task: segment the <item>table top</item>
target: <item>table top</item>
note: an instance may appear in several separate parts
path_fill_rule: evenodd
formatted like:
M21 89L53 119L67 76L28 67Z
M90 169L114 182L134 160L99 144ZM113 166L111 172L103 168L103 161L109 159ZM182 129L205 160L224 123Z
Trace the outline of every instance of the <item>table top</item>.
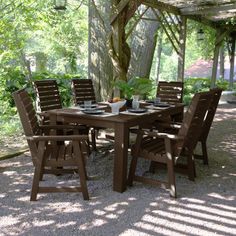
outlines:
M78 119L84 122L85 123L89 123L92 121L94 122L100 120L98 121L103 121L117 123L133 123L133 122L137 123L137 121L144 122L148 121L149 122L153 121L159 118L160 117L167 115L173 115L171 114L181 113L183 110L184 105L182 104L178 104L176 105L172 105L168 107L162 108L148 106L147 112L141 113L132 113L127 111L122 111L118 114L114 114L109 112L105 112L100 114L86 114L77 107L66 108L56 109L48 111L47 110L48 115L55 115L58 117L62 117L65 119L72 119L70 120Z

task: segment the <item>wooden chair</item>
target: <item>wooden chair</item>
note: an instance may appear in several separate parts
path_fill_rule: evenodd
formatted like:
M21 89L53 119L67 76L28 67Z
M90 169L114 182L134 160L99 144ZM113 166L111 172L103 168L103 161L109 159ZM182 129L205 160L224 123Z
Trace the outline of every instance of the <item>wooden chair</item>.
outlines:
M221 96L222 90L223 89L217 88L213 88L215 89L211 89L211 91L213 94L213 98L210 104L206 117L205 117L203 126L201 134L199 138L199 142L201 143L202 150L202 154L195 154L194 157L198 159L202 159L204 164L208 165L208 161L207 144L207 140L210 129L214 118L219 101Z
M199 142L201 143L202 154L194 154L195 159L201 159L205 165L208 165L208 161L207 144L207 140L212 123L214 118L219 101L221 96L222 91L223 90L219 88L215 88L210 90L210 91L213 95L211 102L207 111L207 113L204 120L203 126L201 129L201 134L198 141ZM159 129L164 130L168 132L175 133L177 133L179 128L181 127L180 123L174 123L159 123L159 128L157 125L156 128Z
M182 82L177 81L175 82L173 81L169 82L163 81L159 81L158 83L157 92L156 96L161 98L161 102L165 102L173 104L180 103L184 102L183 101L183 89L184 83Z
M54 109L58 109L62 108L62 104L61 100L58 86L56 80L52 79L47 79L49 80L42 80L34 81L34 86L36 93L36 105L37 109L39 112L43 112Z
M72 92L74 100L74 104L77 105L81 105L85 102L83 101L91 101L92 103L96 103L95 92L93 86L92 80L90 79L83 79L75 78L71 80L71 84ZM90 127L91 129L92 144L92 148L95 152L97 150L96 145L96 133L98 133L100 128L96 127Z
M70 82L72 82L71 87L72 85L72 91L74 99L74 104L76 105L80 105L84 103L84 101L92 101L92 103L96 103L95 93L94 91L93 84L91 79L81 79L75 78Z
M73 129L73 127L69 125L56 125L58 126L40 125L38 122L36 114L30 97L26 90L22 89L13 93L13 97L18 111L23 128L31 154L33 163L35 168L34 173L31 194L30 200L35 202L38 193L59 192L82 192L84 200L88 200L89 198L86 181L86 173L84 156L82 150L82 146L87 142L87 135L46 135L52 130ZM44 174L54 174L73 173L78 172L80 179L80 186L76 187L75 186L47 187L41 187L40 184ZM65 141L70 142L67 146Z
M132 157L128 179L128 183L131 187L133 180L168 188L172 197L177 197L175 178L175 172L176 168L179 168L177 162L183 155L187 162L183 169L181 164L180 167L183 173L187 174L190 180L194 180L195 174L195 168L193 156L193 152L201 134L200 133L204 118L210 103L212 96L211 92L196 93L184 117L183 122L177 134L160 133L152 131L141 131L137 136L136 144L132 148ZM165 163L167 166L167 181L151 179L143 176L135 175L137 161L139 157L158 163Z

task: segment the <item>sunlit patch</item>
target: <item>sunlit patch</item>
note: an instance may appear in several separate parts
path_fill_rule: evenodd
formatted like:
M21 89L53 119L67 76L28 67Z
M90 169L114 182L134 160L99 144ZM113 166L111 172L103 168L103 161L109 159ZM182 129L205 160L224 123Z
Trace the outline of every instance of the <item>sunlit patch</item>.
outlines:
M10 176L16 174L18 173L15 171L4 171L3 174L7 176Z
M5 217L0 217L1 224L1 228L2 227L12 226L20 222L20 219L16 218L12 216L3 216Z
M212 193L208 194L208 196L219 199L231 201L236 199L234 198L236 197L232 196L226 197L221 195L217 193Z
M181 198L184 200L189 202L202 204L206 202L204 201L199 199L191 198Z
M110 214L106 215L106 218L111 219L117 219L118 217L118 215L114 214Z
M151 202L150 205L151 206L155 207L159 205L158 204L157 202Z
M137 200L137 198L131 197L129 197L128 200L131 201Z
M101 210L95 210L92 212L96 215L98 215L102 216L102 215L106 214L106 212Z
M126 202L121 202L119 203L115 203L111 205L104 208L104 210L109 211L114 211L120 206L126 206L129 204Z
M236 176L236 173L229 173L230 176Z
M116 211L116 214L122 214L126 211L124 210L120 210Z
M35 222L34 220L32 224L37 227L42 226L46 226L51 225L55 223L55 221L51 220L45 220L39 221L41 220L36 220Z
M58 223L56 226L59 228L63 228L64 227L76 225L77 222L75 221L68 221L70 222L62 223Z
M0 198L3 198L7 196L7 194L0 194Z
M87 223L84 224L79 227L80 230L86 230L93 229L95 227L101 226L107 223L107 221L103 219L94 219L93 222Z
M220 177L220 175L216 174L212 174L212 177Z

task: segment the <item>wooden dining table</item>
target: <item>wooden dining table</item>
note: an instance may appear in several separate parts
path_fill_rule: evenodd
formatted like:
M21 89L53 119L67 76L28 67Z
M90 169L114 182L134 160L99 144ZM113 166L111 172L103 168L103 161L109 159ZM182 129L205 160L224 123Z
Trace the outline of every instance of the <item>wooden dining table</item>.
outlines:
M114 129L114 156L113 179L113 190L121 193L126 190L128 153L129 139L129 128L146 124L151 123L159 119L164 116L175 115L175 118L178 114L182 117L184 105L182 103L177 105L172 105L168 107L160 109L148 109L148 111L144 113L136 114L130 113L126 111L121 112L118 114L114 114L107 112L102 113L97 115L89 114L85 114L77 108L65 108L46 111L50 118L50 123L53 125L60 121L68 123L75 123L82 124L94 127L99 127L110 128Z

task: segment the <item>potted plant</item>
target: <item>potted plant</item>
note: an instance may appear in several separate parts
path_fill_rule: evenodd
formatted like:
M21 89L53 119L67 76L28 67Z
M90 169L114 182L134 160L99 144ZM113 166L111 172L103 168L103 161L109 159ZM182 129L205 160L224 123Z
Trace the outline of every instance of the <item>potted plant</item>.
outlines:
M119 89L121 93L121 97L122 95L127 101L127 106L130 107L132 103L132 100L133 96L138 95L139 97L143 97L143 98L151 92L153 88L153 82L150 80L146 78L138 77L134 77L132 78L126 82L126 81L119 80L115 82L115 87Z

